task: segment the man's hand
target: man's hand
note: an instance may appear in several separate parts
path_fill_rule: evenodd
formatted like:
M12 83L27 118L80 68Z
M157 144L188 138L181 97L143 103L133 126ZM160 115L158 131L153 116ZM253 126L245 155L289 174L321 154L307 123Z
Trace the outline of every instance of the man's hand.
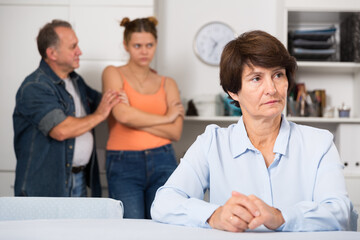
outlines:
M121 103L123 103L128 106L130 106L130 103L127 95L124 90L120 90L118 94L119 98Z
M99 105L95 112L84 117L80 117L80 118L69 116L63 121L50 130L49 135L52 138L58 141L63 141L70 138L74 138L79 136L92 129L107 118L113 107L121 101L120 96L119 98L119 93L113 90L109 90L104 93Z
M112 90L107 90L103 95L101 100L94 114L95 115L101 116L102 120L105 120L109 115L111 111L114 106L122 101L122 95L117 92L118 91Z

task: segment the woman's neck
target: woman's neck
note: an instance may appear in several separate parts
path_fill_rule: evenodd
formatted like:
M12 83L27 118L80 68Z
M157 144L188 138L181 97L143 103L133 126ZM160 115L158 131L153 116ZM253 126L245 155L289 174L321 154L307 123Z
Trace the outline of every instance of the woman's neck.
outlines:
M142 84L147 81L148 78L150 73L150 69L149 66L147 66L143 67L138 65L131 62L130 61L127 65L129 71L135 80L140 84Z
M276 118L267 119L261 118L263 119L250 119L248 116L244 115L243 117L243 121L249 138L252 143L257 149L261 149L265 147L271 147L271 149L274 145L280 129L281 121L281 115L274 117Z
M150 69L150 67L148 66L141 66L137 64L132 61L129 61L127 64L128 67L133 71L137 73L145 73L149 71Z

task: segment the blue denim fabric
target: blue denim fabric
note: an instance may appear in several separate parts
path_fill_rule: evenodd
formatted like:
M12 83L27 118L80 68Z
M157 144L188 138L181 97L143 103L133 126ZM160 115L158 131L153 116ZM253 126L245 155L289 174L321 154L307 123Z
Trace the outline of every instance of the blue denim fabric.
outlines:
M15 196L46 196L63 197L70 196L70 179L74 149L74 139L70 139L63 141L57 141L49 137L48 134L52 128L61 122L68 116L75 116L75 108L73 100L70 94L66 91L64 81L56 75L44 60L41 60L39 68L37 69L24 80L16 95L16 105L13 115L14 137L14 145L17 162L16 168L15 191ZM101 99L101 94L87 86L83 79L73 71L70 76L74 81L75 86L79 92L81 100L87 114L93 113ZM98 166L95 150L95 142L94 144L94 150L86 171L87 182L92 189L92 196L101 196L101 191Z
M172 145L169 144L162 147L140 151L107 151L106 164L107 177L109 192L109 197L114 199L121 200L124 206L124 218L151 219L150 210L151 206L158 188L165 184L165 183L177 166L176 159Z
M71 188L71 197L85 197L87 196L86 181L86 175L84 171L81 171L77 173L72 173L70 176L71 185L70 190Z

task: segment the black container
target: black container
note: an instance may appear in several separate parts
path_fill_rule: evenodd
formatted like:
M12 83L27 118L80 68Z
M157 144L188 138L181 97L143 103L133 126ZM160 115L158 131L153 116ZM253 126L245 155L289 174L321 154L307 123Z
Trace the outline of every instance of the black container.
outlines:
M360 13L352 13L344 19L341 23L340 28L340 61L345 62L360 62Z

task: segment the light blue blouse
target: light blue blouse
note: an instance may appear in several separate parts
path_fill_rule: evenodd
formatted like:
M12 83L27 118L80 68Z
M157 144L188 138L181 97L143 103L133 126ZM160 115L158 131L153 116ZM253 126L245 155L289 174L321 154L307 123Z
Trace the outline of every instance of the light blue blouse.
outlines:
M242 119L226 128L221 128L215 125L209 125L188 150L175 171L163 187L158 189L151 211L152 218L156 221L173 224L201 227L210 227L206 221L218 207L224 204L231 196L231 191L237 191L246 195L254 194L269 205L279 209L283 215L285 222L277 231L307 231L356 230L357 220L357 215L348 196L342 171L343 167L337 150L333 142L333 136L329 131L296 124L288 121L283 116L281 127L274 146L275 160L267 169L262 153L254 147L249 139ZM205 191L209 189L209 202L203 200Z

